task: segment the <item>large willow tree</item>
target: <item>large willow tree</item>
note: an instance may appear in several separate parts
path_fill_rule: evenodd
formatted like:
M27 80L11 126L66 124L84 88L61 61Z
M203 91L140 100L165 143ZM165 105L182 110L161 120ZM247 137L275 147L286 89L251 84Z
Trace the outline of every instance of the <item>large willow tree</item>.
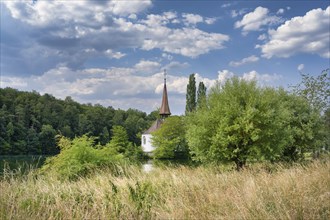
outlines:
M237 78L232 78L222 85L218 84L212 88L208 97L207 104L204 108L200 108L193 114L187 116L187 139L190 150L194 160L205 162L217 162L230 161L236 164L237 169L241 169L245 165L248 160L275 160L281 156L284 148L290 141L290 135L289 122L290 112L280 100L280 91L270 88L259 88L254 81L247 81Z

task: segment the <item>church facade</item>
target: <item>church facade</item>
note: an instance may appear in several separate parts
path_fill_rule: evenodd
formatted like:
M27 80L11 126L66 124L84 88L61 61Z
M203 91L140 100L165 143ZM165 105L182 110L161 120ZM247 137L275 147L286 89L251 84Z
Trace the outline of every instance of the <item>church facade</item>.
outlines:
M151 154L152 152L155 148L152 144L152 133L160 128L161 125L167 117L171 115L170 109L169 107L167 91L166 82L166 72L165 74L164 81L164 85L162 99L161 107L159 112L160 118L155 121L148 130L147 130L142 134L141 141L142 145L142 149L144 153Z

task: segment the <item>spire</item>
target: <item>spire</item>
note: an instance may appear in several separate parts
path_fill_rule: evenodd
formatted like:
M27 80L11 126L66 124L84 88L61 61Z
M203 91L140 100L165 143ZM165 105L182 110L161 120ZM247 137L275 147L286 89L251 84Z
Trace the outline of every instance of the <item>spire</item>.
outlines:
M171 114L168 102L167 88L166 85L166 76L167 74L165 69L164 71L164 86L163 91L162 102L159 115L160 114L162 118L166 118L167 117Z

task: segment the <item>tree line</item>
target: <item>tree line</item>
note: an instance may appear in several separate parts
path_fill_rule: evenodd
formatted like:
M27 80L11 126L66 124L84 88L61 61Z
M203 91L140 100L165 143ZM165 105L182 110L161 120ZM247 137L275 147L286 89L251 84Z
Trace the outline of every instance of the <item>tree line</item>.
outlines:
M0 155L35 155L39 154L48 155L58 154L60 150L55 137L58 135L72 139L84 135L92 137L96 137L95 142L105 146L113 138L114 129L117 125L117 130L123 128L127 134L128 140L133 144L140 146L140 134L149 127L152 122L159 116L157 110L148 114L135 109L122 110L111 107L104 107L98 104L80 104L74 101L71 97L67 97L63 100L57 99L49 94L41 95L35 91L31 92L25 92L10 88L0 88Z

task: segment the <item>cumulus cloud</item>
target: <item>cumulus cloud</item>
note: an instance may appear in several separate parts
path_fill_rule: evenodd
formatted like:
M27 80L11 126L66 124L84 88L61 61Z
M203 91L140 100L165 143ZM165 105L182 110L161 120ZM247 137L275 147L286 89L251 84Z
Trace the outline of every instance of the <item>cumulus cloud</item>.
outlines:
M151 50L157 48L169 53L174 53L193 58L198 57L199 55L207 53L212 50L224 48L223 44L230 39L228 35L216 33L208 33L198 29L193 28L173 29L168 28L163 26L159 26L149 32L151 37L149 39L145 39L143 44L142 49L147 50Z
M304 64L299 64L297 68L299 72L300 71L301 72L304 68Z
M173 61L171 62L163 67L165 68L163 69L170 70L174 70L183 69L189 67L189 64L187 62L181 63L177 61Z
M71 2L55 1L31 1L29 2L22 0L20 1L5 1L4 3L11 13L14 18L21 20L32 25L38 25L42 26L49 25L57 21L61 21L63 26L64 25L72 22L76 24L87 24L91 26L102 24L108 20L111 20L111 16L116 15L123 16L141 12L152 5L151 0L139 1L130 1L129 4L124 1L109 0L107 1L75 1Z
M282 8L280 8L277 12L276 14L282 14L286 11Z
M267 39L267 35L265 34L261 34L260 36L259 34L258 40L262 40L260 41L265 40Z
M240 61L232 61L228 64L231 66L235 67L243 65L249 63L257 62L260 59L257 56L254 55L244 58Z
M119 59L125 56L126 54L119 52L115 52L110 49L109 49L104 52L106 56L108 56L110 58Z
M200 23L204 21L203 17L197 14L189 14L183 13L182 15L184 23L186 23L184 24L188 26L191 25L197 25L195 24Z
M269 14L269 10L266 8L258 6L254 11L244 15L242 20L240 21L235 22L235 28L242 28L243 33L245 36L248 32L253 31L260 31L263 26L270 25L278 24L282 22L281 18L276 16L272 16Z
M268 32L270 40L263 45L257 45L256 47L261 49L264 57L269 58L274 56L286 58L298 53L303 53L316 54L324 58L330 58L330 34L329 30L330 24L330 6L323 10L320 8L311 10L301 17L295 17L287 21L275 30L271 30Z
M229 36L219 33L214 33L201 30L194 26L201 21L206 24L213 24L217 18L209 18L194 14L179 14L174 11L169 11L158 14L141 15L142 19L138 19L138 15L151 6L151 1L134 1L130 2L120 1L110 0L106 1L37 1L33 4L26 1L6 1L2 3L8 10L8 16L15 18L15 22L11 19L12 24L24 24L23 39L18 39L10 45L2 45L3 53L8 55L6 62L5 72L18 72L17 68L9 67L9 60L14 59L21 63L20 72L26 72L30 74L41 73L65 63L68 67L75 69L83 68L84 64L95 57L104 57L112 59L120 59L124 58L128 50L143 50L147 51L158 49L167 54L177 54L191 58L195 58L210 51L224 48L224 44L229 40ZM18 31L12 28L4 29L9 35L17 35ZM26 57L39 57L34 62ZM18 41L20 46L15 45ZM188 26L183 25L185 22Z
M275 74L260 74L256 71L254 70L243 74L242 78L249 81L254 80L256 80L259 84L264 85L271 83L271 82L280 80L282 77L281 75Z
M159 71L161 65L160 64L160 63L153 61L145 60L141 60L140 62L135 65L135 69L140 72L149 73L156 72L154 71Z
M236 10L232 10L230 13L232 18L234 18L238 16L240 16L246 13L247 9L243 8L244 9Z

